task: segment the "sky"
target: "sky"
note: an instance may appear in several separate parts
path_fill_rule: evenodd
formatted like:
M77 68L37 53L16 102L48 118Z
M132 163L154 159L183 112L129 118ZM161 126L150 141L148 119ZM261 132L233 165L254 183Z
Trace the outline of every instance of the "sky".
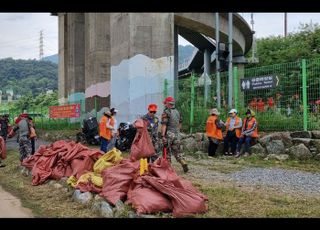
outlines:
M0 58L4 58L11 57L15 59L39 59L40 30L43 30L44 57L58 53L58 16L51 16L50 13L0 13ZM276 36L284 34L284 13L253 13L255 35L259 38L265 37L273 35ZM288 33L293 32L298 30L300 23L320 23L320 13L287 13L288 29ZM250 26L251 17L251 13L239 13L247 21ZM190 44L179 35L179 44L184 45Z

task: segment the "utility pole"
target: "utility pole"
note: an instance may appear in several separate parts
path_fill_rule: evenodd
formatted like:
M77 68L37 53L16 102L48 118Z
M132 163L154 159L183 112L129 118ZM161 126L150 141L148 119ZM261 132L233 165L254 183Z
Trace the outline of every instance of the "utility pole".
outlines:
M254 63L254 59L255 60L254 58L255 50L255 43L254 45L255 41L254 35L253 35L253 39L252 52L252 63ZM252 34L253 34L255 33L254 28L254 27L253 12L252 14L251 12L251 21L250 21L252 28Z
M284 36L287 37L287 13L284 13Z
M39 60L41 60L42 59L44 55L43 46L44 46L43 43L43 30L40 30L40 37L39 52Z

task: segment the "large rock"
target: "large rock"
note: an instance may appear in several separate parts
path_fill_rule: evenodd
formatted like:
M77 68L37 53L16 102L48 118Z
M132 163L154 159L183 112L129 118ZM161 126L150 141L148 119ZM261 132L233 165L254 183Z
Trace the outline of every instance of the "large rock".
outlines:
M266 144L266 147L268 154L283 154L285 152L285 148L283 143L282 140L272 140L272 141Z
M262 147L260 143L257 144L253 146L251 146L251 152L252 154L265 155L266 153L266 152L265 148Z
M112 206L111 208L110 204L105 201L102 201L101 204L100 211L100 215L104 217L111 218L114 216Z
M284 161L288 159L289 157L289 155L287 154L269 154L268 157L268 159L274 159L280 161Z
M320 131L311 131L312 137L314 139L320 139Z
M187 138L188 135L184 133L179 132L181 133L179 133L180 140Z
M86 204L85 205L90 203L93 198L93 197L92 193L89 192L81 193L80 190L75 190L74 194L73 192L73 198L72 196L73 200L74 200L82 204Z
M55 189L59 189L63 187L61 184L57 183L53 184L53 186Z
M307 131L295 131L297 132L293 132L289 135L293 138L311 138L311 132Z
M319 153L320 153L320 140L318 139L312 139L311 141L311 145L315 147L316 148L316 152Z
M312 157L312 155L308 148L303 144L299 144L299 145L291 147L290 149L289 147L289 153L291 157L292 155L292 157L297 159L302 160L308 159Z
M310 147L310 144L312 139L308 138L293 138L292 141L295 145L302 144L303 144L307 147Z
M182 150L182 151L187 152L196 152L198 150L198 146L197 143L193 137L191 137L181 140Z
M201 142L205 139L203 138L207 138L204 136L204 133L196 133L192 136L194 136L196 142Z
M281 139L285 146L286 147L291 147L293 145L292 141L292 137L290 136L290 132L281 132L280 135L281 135Z
M91 210L94 212L99 213L101 208L101 201L94 201L93 205L91 206Z
M292 145L291 137L289 132L277 132L279 133L274 133L270 134L258 139L258 142L262 144L261 145L265 147L267 144L273 140L282 140L282 141L286 148L287 147L291 147Z

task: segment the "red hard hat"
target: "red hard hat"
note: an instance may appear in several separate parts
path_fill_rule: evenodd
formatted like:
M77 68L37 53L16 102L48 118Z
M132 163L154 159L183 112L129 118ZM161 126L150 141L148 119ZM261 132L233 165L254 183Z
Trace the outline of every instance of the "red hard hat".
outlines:
M148 106L148 110L151 112L156 112L157 110L157 105L155 104L149 104Z
M174 98L170 96L166 98L165 99L163 103L165 104L166 103L175 102Z

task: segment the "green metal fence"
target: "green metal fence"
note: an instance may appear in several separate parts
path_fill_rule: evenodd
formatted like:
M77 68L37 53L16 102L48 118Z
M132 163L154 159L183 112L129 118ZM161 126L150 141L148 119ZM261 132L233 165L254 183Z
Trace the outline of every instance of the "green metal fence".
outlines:
M81 128L81 122L85 116L86 115L84 107L84 101L74 101L76 102L60 104L62 105L75 104L81 104L81 108L80 117L78 118L58 118L54 119L49 117L49 108L48 106L42 107L41 106L31 107L27 108L26 111L33 119L35 123L37 128L41 129L50 130L60 130L73 129L77 129ZM14 124L14 118L20 116L18 115L24 112L24 110L16 109L9 109L7 110L0 110L1 115L5 114L9 114L9 119L11 124Z
M241 69L236 66L233 70L233 88L232 107L238 109L240 117L244 117L247 108L253 109L256 113L260 131L314 130L320 128L320 59L311 59L254 68ZM168 92L166 88L178 84L177 103L177 107L183 116L183 130L189 132L205 131L205 123L211 108L217 107L217 91L220 93L221 99L220 116L222 120L226 120L229 108L227 104L228 100L228 72L224 72L220 74L220 86L217 90L217 76L213 73L206 82L209 84L208 101L204 102L204 81L203 77L196 74L192 74L184 79L180 79L175 82L165 81L164 88L164 92ZM241 89L241 79L248 79L272 76L277 82L272 88L244 90Z

